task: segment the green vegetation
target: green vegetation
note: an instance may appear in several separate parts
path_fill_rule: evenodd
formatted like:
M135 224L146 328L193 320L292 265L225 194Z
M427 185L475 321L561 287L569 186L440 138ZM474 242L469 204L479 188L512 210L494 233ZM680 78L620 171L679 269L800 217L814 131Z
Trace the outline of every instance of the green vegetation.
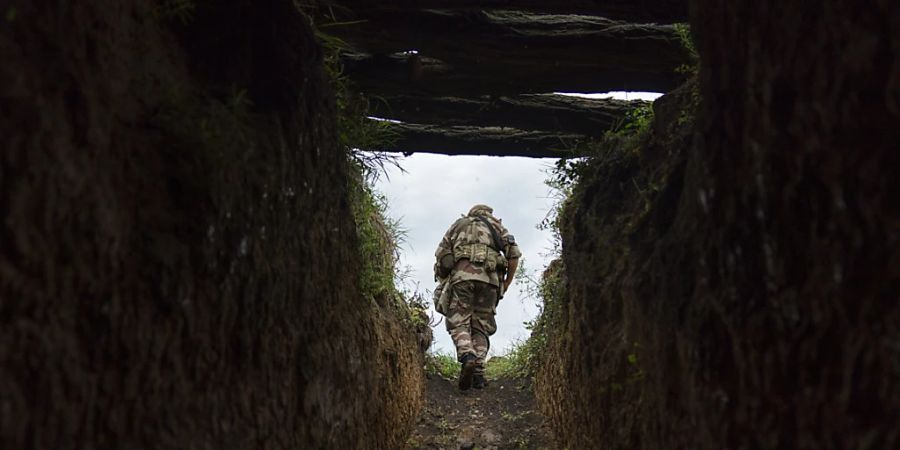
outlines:
M523 284L527 295L539 302L540 312L536 319L523 323L531 333L528 339L517 341L502 355L491 358L487 363L485 368L488 379L507 378L530 378L534 376L542 361L545 351L550 328L558 325L562 305L564 301L564 285L561 270L561 261L557 260L553 262L539 279L527 274L523 269L517 277L517 281Z
M368 119L369 101L355 89L351 81L343 72L343 67L340 61L340 54L348 48L345 42L318 29L316 35L325 51L324 67L335 95L335 99L338 139L341 145L369 181L384 171L386 165L398 165L396 157L387 154L367 152L359 149L370 150L389 147L399 137L389 127L387 122Z
M699 54L695 42L696 42L689 24L685 23L679 23L674 25L675 31L683 47L687 53L690 59L690 62L681 66L677 70L677 72L696 76L699 70L700 62Z
M560 159L551 171L546 182L555 201L555 205L537 227L549 231L554 235L552 253L559 257L561 251L561 232L566 208L579 191L579 184L584 177L594 175L599 167L617 161L639 159L641 148L649 142L654 115L652 105L648 103L632 111L600 139L587 144L585 153L589 156L573 159ZM546 352L548 340L556 328L562 325L565 311L565 271L561 259L557 259L538 276L523 268L517 275L517 281L524 285L528 296L536 300L540 310L537 318L524 324L531 333L530 337L513 345L504 356L491 359L486 368L489 377L533 377L543 362ZM652 188L632 178L632 185L649 200Z
M675 125L680 126L692 126L695 114L699 107L701 98L699 90L699 85L697 81L701 66L701 62L699 54L695 44L696 40L689 25L684 23L674 25L677 34L684 48L687 52L691 61L683 65L676 69L679 73L685 74L688 78L686 82L688 86L689 94L689 101L682 109Z
M362 173L363 169L354 163L348 182L350 201L359 240L358 257L360 264L360 287L365 294L374 298L393 296L396 292L395 281L396 266L399 260L399 244L405 236L398 222L387 218L386 211L387 204L383 196L375 192L370 183L366 181Z
M491 358L487 363L485 367L486 375L488 379L506 378L529 378L534 372L535 356L537 352L532 348L535 342L530 339L518 341L512 344L504 355Z
M654 115L652 104L648 103L626 113L625 117L604 134L599 140L583 143L580 149L580 153L588 156L576 158L560 158L550 173L546 183L553 191L553 195L557 202L556 206L539 226L543 229L557 230L559 224L556 222L560 210L564 205L567 198L571 196L572 190L586 170L600 162L604 161L614 153L625 152L638 156L641 148L649 137Z
M425 369L427 374L441 376L448 379L454 379L458 378L460 371L460 364L457 360L456 356L448 353L434 352L429 352L426 356L426 362Z
M386 198L375 190L374 184L389 166L400 167L397 158L393 155L360 150L384 148L389 147L397 136L388 127L386 123L368 119L368 102L345 75L340 60L340 53L346 49L346 44L341 40L321 31L322 25L315 32L324 51L324 68L334 94L338 144L348 157L348 185L349 201L357 230L360 292L364 297L381 305L395 308L400 318L414 327L428 327L427 304L421 296L399 288L402 279L407 275L399 266L400 247L405 240L406 234L399 221L388 217Z

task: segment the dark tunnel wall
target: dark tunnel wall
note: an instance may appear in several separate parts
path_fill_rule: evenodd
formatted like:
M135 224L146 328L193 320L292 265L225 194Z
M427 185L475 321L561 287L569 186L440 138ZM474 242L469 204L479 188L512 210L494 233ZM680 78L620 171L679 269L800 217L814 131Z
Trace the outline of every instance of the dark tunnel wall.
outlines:
M900 70L900 10L891 2L834 1L821 3L743 2L727 6L707 0L692 4L704 68L702 81L704 101L699 128L698 161L691 163L699 182L696 197L706 194L708 225L697 230L708 239L698 249L697 309L690 319L699 326L720 330L712 350L700 354L708 368L696 374L699 398L705 397L705 409L719 417L706 425L707 442L746 443L758 447L834 448L892 448L900 446L900 238L900 205L894 195L900 191Z
M346 194L346 156L336 145L333 100L310 25L288 0L202 2L186 16L176 2L31 2L3 2L0 23L0 133L4 143L0 164L0 448L397 448L421 402L421 363L412 333L358 294L356 236Z
M585 179L565 215L562 244L568 290L536 382L539 401L569 448L720 449L724 448L883 449L900 447L900 246L900 205L895 198L900 189L900 40L897 33L900 10L890 2L722 2L692 1L692 22L702 60L700 91L702 100L693 137L679 135L677 116L657 112L653 138L637 158L610 158ZM657 110L690 102L677 94L658 101ZM644 181L653 189L635 189Z

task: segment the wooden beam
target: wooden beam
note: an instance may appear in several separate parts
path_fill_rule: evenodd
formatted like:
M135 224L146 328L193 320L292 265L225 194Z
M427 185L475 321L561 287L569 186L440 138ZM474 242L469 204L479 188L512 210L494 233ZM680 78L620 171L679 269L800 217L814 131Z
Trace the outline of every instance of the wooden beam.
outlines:
M688 57L673 25L637 24L610 20L604 18L565 15L549 16L510 11L490 12L479 11L463 12L428 10L411 10L385 14L355 15L323 19L338 21L334 24L324 23L320 26L323 32L339 37L352 44L356 50L363 53L384 54L415 50L426 56L450 62L465 61L477 63L491 63L495 61L517 61L523 58L607 67L629 66L658 68L660 63L667 61L674 66L686 62Z
M411 153L434 153L452 155L481 155L502 156L553 157L571 156L579 143L586 142L589 138L579 135L517 130L509 128L483 127L466 127L462 126L446 127L418 124L392 123L387 127L399 137L390 148L370 148L365 150Z
M483 126L508 127L523 130L534 130L599 137L612 128L625 117L628 112L649 103L642 101L627 101L611 99L592 99L549 94L538 94L507 97L483 97L477 98L394 96L370 101L369 114L377 117L398 120L403 122L452 126Z
M415 55L399 55L377 56L365 54L345 54L342 60L346 73L362 92L371 96L387 96L411 94L421 95L462 97L484 95L512 95L533 93L635 91L666 92L677 86L682 76L674 72L650 71L637 71L618 69L602 70L596 67L577 67L562 63L556 64L533 60L524 60L514 65L491 64L475 65L451 65L439 60Z
M675 70L689 59L672 26L627 24L594 17L566 16L540 16L515 12L484 12L406 11L401 13L372 17L362 22L322 28L327 32L343 39L353 46L355 55L348 58L348 73L363 85L373 89L387 88L380 78L411 81L426 92L436 92L430 84L445 83L455 78L483 93L501 94L516 93L542 93L577 88L579 92L596 92L612 90L645 90L663 92L674 87L679 78ZM412 57L400 56L396 52L418 50L418 55ZM398 93L410 88L408 82L392 88ZM367 55L393 55L381 57Z
M337 0L332 3L331 11L352 10L362 13L383 12L393 12L413 10L433 9L459 11L491 11L498 10L521 11L543 14L565 14L603 17L637 23L661 23L668 24L688 21L688 2L684 0L511 0L400 0L384 1L362 0Z

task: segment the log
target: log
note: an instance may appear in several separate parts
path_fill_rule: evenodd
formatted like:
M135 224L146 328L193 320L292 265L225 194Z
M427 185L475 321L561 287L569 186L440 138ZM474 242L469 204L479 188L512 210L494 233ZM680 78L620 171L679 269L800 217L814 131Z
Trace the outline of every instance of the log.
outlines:
M630 110L649 104L643 101L627 101L612 99L592 99L549 94L538 94L507 97L488 97L474 98L395 96L372 101L370 105L369 114L376 117L398 120L403 122L449 126L491 126L599 137L619 123Z
M396 14L369 17L362 22L322 28L327 32L347 41L357 56L348 61L349 74L363 84L372 87L380 85L379 75L389 78L400 77L428 88L431 81L443 83L449 74L489 91L483 92L499 94L496 84L509 84L505 93L533 93L558 91L557 87L579 87L583 93L613 90L643 90L663 92L674 87L679 79L674 69L690 60L672 26L627 24L594 17L568 16L543 16L514 12L486 12L404 11ZM380 64L365 59L362 55L387 55ZM487 86L478 78L501 78ZM397 54L411 49L419 53L413 57Z
M522 156L527 157L559 157L575 155L579 144L589 141L587 137L578 135L533 131L526 131L508 128L490 127L472 127L460 126L444 127L433 125L398 123L387 123L386 127L396 134L397 138L393 145L387 148L369 148L364 150L411 153L434 153L452 155Z
M361 0L338 0L333 6L332 10L353 10L361 13L384 12L395 12L411 10L434 9L458 11L485 11L500 10L523 11L542 14L565 14L603 17L637 23L668 23L687 22L688 16L687 0L681 0L545 0L403 0L383 1Z
M515 65L451 65L439 60L415 55L376 55L349 53L341 57L345 72L362 93L375 97L382 96L406 95L468 97L482 95L511 95L562 92L589 93L616 91L666 92L677 86L681 77L674 72L646 71L634 71L618 69L602 70L596 67L573 66L561 61L557 64L533 60L523 60Z
M674 66L686 62L688 57L673 25L636 24L595 17L564 15L550 16L508 11L494 12L461 12L430 10L413 10L380 14L337 16L334 24L325 23L320 27L326 33L339 37L352 44L359 53L388 54L416 49L420 54L450 62L463 61L486 63L498 61L516 61L527 58L611 67L624 65L642 67L657 67L665 60Z

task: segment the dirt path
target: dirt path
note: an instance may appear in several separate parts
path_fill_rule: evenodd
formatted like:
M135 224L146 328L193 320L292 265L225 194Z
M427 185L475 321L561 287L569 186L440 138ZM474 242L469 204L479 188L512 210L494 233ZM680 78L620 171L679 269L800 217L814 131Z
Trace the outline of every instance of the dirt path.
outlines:
M483 390L473 389L463 393L457 389L455 380L446 380L436 375L426 380L426 402L416 428L408 442L408 448L412 450L425 449L471 449L488 450L511 449L553 449L542 415L537 412L533 395L526 382L521 380L503 379L492 381Z

